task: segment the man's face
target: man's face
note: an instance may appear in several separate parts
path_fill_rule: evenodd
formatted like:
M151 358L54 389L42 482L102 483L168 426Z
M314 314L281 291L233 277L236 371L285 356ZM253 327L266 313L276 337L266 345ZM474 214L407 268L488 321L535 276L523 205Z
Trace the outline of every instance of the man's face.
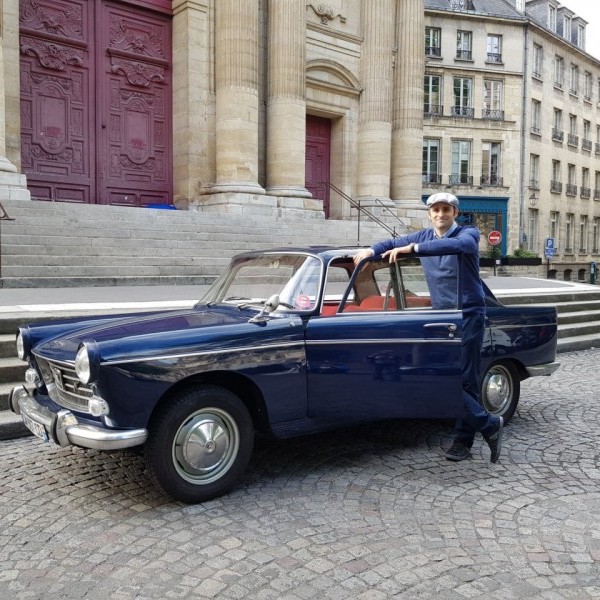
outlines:
M430 207L428 210L428 215L433 226L436 230L445 232L452 226L458 213L458 209L444 202L438 202Z

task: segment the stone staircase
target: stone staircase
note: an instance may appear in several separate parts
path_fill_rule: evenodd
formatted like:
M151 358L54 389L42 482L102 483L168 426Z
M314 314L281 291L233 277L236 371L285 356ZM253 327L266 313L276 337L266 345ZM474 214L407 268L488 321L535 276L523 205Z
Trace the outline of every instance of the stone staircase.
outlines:
M359 230L362 244L368 245L389 235L379 226L362 218L359 229L356 221L327 220L316 217L294 218L269 215L221 214L187 211L7 200L2 203L11 220L0 220L1 248L0 286L5 287L56 287L117 285L196 284L210 283L233 255L247 250L278 246L333 245L356 244Z

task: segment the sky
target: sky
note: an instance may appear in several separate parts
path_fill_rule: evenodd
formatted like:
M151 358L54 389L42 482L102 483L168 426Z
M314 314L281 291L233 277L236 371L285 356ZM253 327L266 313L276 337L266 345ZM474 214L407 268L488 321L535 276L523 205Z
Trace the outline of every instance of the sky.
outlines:
M597 59L600 59L600 2L597 0L565 0L560 3L571 10L576 14L588 22L586 29L586 51Z

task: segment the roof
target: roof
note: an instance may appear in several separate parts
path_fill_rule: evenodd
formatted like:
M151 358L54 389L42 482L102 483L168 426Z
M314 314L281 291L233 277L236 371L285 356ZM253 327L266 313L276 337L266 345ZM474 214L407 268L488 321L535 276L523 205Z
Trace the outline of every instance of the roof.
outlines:
M517 20L526 20L525 16L505 0L471 0L470 3L473 7L473 11L460 8L460 5L467 3L454 0L424 0L425 10L440 10L452 12L509 18Z

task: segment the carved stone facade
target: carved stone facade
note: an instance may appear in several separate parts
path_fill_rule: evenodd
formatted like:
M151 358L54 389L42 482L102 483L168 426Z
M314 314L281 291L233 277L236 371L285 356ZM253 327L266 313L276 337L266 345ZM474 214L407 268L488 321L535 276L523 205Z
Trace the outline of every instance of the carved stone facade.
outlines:
M323 217L323 202L306 190L306 126L308 114L330 120L329 179L339 190L377 211L386 210L406 216L420 215L420 139L422 95L421 80L424 60L422 50L423 0L331 0L327 3L298 0L182 0L121 2L151 9L153 4L171 8L172 63L166 64L158 39L163 33L150 27L136 34L119 15L111 16L108 50L109 71L140 91L137 97L123 98L123 90L108 90L108 94L134 110L136 103L148 103L142 89L163 83L167 68L172 76L173 168L173 203L202 211ZM2 11L5 83L19 81L19 61L28 57L57 73L56 90L72 99L81 81L66 82L59 73L75 72L87 59L85 15L73 4L59 0L31 0L3 0ZM21 120L30 118L20 110L21 95L18 85L9 85L2 96L8 112L0 136L0 153L21 181ZM126 156L106 156L106 173L155 167L142 142ZM86 166L74 142L59 152L63 131L54 137L50 136L28 153L35 159L35 152L55 157L72 153L72 168L82 170ZM331 218L352 218L350 205L341 196L331 193L329 211ZM19 26L33 33L19 41ZM58 42L66 37L74 41L70 47ZM142 64L133 58L141 53L148 59ZM77 116L72 115L73 125L77 130ZM110 133L112 116L105 125ZM41 41L34 34L42 31Z

